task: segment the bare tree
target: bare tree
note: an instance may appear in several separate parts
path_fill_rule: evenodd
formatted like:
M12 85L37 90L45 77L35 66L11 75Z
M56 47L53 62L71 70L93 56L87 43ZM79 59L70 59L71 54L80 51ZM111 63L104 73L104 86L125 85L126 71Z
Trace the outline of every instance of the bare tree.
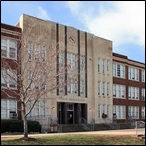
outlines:
M17 43L17 49L18 47L17 55L17 59L10 62L6 59L2 59L1 63L2 69L1 75L3 79L2 83L4 88L2 88L2 92L9 98L18 100L18 103L21 103L21 107L17 109L21 111L24 125L24 139L28 139L28 134L27 117L30 113L34 107L38 100L44 99L49 96L45 96L50 92L58 90L58 91L68 85L73 84L71 83L77 84L78 80L77 79L78 73L77 66L75 65L78 61L78 57L79 56L75 55L75 62L68 61L66 65L64 56L65 48L63 47L58 48L60 49L56 49L60 41L56 43L57 42L48 42L46 38L49 32L45 27L41 26L30 20L27 24L27 30L23 31ZM65 81L64 75L68 73L68 80ZM28 105L31 100L31 106L28 110ZM35 31L39 35L35 35ZM63 38L66 36L62 36L62 40ZM59 69L57 69L58 67L59 65ZM12 90L17 89L19 90ZM7 85L12 85L10 86Z

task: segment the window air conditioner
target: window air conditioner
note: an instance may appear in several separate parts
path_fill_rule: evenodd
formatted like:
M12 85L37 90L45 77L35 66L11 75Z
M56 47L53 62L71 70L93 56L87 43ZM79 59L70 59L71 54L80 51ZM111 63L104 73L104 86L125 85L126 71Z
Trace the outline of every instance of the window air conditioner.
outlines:
M17 117L18 117L16 112L14 111L10 111L10 118L13 119L17 119Z
M107 118L107 114L104 114L103 112L102 117L103 118Z

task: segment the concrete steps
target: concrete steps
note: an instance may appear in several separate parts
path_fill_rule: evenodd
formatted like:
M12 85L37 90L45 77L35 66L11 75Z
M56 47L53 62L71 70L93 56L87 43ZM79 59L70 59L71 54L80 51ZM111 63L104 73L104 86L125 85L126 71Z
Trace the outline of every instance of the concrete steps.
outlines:
M63 125L62 126L62 132L80 132L89 131L89 130L84 128L84 126L80 124L65 124Z

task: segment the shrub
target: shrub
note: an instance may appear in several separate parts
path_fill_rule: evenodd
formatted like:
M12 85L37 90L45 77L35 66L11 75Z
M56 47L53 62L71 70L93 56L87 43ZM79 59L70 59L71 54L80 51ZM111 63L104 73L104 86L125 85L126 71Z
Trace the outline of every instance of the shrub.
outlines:
M21 120L5 119L1 119L1 133L8 132L21 132L25 131L23 129L23 121ZM28 121L28 132L41 132L41 126L39 122L37 121Z

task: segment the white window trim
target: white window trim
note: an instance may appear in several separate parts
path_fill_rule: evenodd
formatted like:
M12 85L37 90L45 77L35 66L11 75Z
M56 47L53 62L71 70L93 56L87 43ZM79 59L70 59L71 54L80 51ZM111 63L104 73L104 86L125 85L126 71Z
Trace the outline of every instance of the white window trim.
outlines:
M139 87L132 87L132 86L130 86L128 87L128 100L139 100L140 98L139 98ZM133 94L132 91L134 91L134 96L132 97L132 95ZM137 97L136 95L137 95L138 92L138 99L135 98ZM134 97L134 98L133 98Z
M17 46L17 41L12 39L4 38L1 38L6 40L6 48L7 54L6 52L6 57L2 56L0 57L5 58L15 60L17 60L17 49L18 51ZM10 41L16 42L15 43L16 47L15 48L15 58L10 57L9 51L10 53L9 45Z
M117 113L116 114L117 119L126 119L126 106L124 105L113 105L113 113ZM119 110L120 112L121 117L119 117ZM124 115L123 112L123 108L124 110Z

